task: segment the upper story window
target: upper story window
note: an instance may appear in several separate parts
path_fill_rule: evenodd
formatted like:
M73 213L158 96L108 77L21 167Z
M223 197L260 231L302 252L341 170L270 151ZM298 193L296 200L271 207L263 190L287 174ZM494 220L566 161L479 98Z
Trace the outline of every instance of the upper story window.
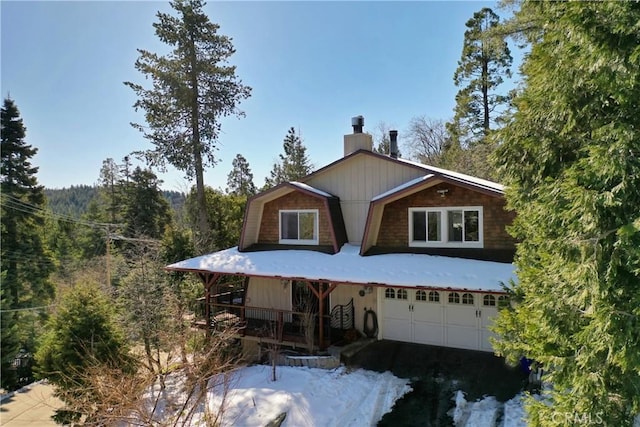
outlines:
M279 243L284 244L319 245L318 232L318 209L311 209L309 210L280 210L279 215L279 225L280 235Z
M483 211L482 206L477 207L409 208L409 246L420 247L474 247L479 248L483 247Z

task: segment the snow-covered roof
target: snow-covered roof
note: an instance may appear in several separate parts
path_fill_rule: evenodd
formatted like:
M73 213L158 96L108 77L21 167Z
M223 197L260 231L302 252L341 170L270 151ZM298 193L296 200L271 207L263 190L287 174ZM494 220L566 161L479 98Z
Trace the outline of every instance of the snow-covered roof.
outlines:
M500 192L504 192L505 187L501 184L469 175L445 169L439 168L432 166L400 158L397 159L397 160L408 164L420 167L428 171L433 172L454 178L481 186L489 188Z
M295 181L291 181L288 183L294 186L319 195L325 197L334 197L333 195L324 191L311 186L307 184Z
M372 202L382 199L392 194L394 194L412 186L427 180L435 176L435 175L431 174L427 174L429 175L422 176L406 182L383 193L376 196L371 199Z
M397 286L420 286L438 288L451 288L484 291L502 291L501 283L507 283L511 279L516 280L515 270L513 264L420 254L388 254L365 256L359 256L359 246L345 244L337 254L331 255L315 251L301 250L282 250L247 252L239 252L236 247L178 262L167 266L168 270L211 272L254 276L287 278L294 279L299 278L340 283L371 284Z

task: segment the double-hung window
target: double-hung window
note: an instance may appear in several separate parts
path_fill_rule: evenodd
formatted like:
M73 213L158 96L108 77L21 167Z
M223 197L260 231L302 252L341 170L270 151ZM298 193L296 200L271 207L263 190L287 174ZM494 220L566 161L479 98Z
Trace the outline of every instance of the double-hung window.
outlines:
M409 208L409 246L420 247L483 247L483 216L482 207L443 207L430 208Z
M279 210L279 243L284 244L319 245L318 232L318 209L311 209L309 210Z

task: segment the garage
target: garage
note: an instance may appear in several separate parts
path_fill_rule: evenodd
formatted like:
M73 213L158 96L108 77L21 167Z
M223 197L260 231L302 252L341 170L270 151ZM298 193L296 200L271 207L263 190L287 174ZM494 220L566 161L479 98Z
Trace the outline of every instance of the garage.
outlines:
M406 288L385 288L380 290L383 316L382 336L384 339L484 351L493 351L489 339L494 334L488 329L493 317L497 315L499 305L506 302L506 296L462 291L448 291Z

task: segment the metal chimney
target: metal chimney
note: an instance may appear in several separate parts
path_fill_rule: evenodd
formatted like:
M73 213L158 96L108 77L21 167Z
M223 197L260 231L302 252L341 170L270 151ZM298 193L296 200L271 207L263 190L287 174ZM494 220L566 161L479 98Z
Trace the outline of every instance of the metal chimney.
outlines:
M397 139L398 131L396 130L390 130L389 132L390 144L390 157L397 159L398 157L398 146Z
M360 116L353 117L351 121L353 129L353 134L358 134L363 132L364 121L364 117L362 115L358 115Z

